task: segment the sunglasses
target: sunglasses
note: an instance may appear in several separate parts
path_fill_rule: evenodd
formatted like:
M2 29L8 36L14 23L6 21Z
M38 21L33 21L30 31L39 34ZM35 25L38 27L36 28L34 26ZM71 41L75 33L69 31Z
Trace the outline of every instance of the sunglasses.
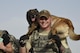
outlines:
M48 20L48 18L44 16L40 17L40 20Z

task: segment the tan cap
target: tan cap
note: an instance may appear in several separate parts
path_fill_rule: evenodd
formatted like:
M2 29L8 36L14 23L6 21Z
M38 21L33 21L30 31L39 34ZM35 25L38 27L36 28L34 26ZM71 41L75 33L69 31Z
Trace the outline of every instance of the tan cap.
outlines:
M50 18L48 17L51 16L50 12L47 10L44 10L40 11L40 17L45 16L46 18Z

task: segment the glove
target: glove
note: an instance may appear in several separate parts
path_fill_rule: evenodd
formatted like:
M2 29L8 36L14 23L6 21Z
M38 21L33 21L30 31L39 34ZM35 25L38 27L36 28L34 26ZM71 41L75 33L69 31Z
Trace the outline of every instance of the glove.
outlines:
M51 39L56 40L60 40L59 36L57 35L49 35L48 38Z
M19 43L21 47L24 47L26 43L26 40L30 39L29 38L29 36L28 35L24 35L20 37Z
M61 41L58 35L51 35L53 34L49 35L49 37L47 38L55 40L58 47L61 47Z

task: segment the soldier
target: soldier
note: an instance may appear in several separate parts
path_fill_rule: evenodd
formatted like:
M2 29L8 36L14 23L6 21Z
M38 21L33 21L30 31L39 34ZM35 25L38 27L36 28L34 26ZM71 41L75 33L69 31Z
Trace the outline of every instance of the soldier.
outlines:
M12 47L13 51L13 53L19 53L19 43L18 39L16 39L13 35L9 34L7 30L3 30L3 34L7 34L9 36Z
M27 38L27 36L25 35L21 37L23 38L20 38L20 40L20 44L22 48L21 47L20 53L30 53L28 52L35 53L62 53L60 47L61 49L61 45L60 38L56 35L52 35L51 32L51 20L50 13L48 11L44 10L40 11L40 15L39 13L40 16L37 20L39 24L40 28L39 27L37 31L37 29L33 31L29 38L29 41ZM24 41L22 40L21 39L27 39L27 40ZM22 42L27 42L23 44Z
M4 33L4 30L1 30L0 33L0 53L13 53L12 45L10 41L10 37L7 35L10 33L6 32L8 33Z

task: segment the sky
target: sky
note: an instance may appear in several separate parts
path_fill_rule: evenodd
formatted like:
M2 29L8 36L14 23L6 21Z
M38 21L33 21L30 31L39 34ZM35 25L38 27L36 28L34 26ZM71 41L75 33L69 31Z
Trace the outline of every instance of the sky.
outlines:
M27 33L28 29L28 24L26 18L26 13L29 9L33 9L36 8L40 11L44 9L48 10L48 12L49 10L51 14L56 15L58 16L67 18L71 20L73 24L74 28L74 32L77 34L80 34L80 23L79 25L80 21L79 18L80 20L80 5L79 7L80 3L80 0L0 0L0 30L7 30L10 34L14 35L17 39L21 38L19 37L22 36L22 35ZM73 53L80 53L80 41L75 41L71 40L68 36L67 39L67 40L70 48L72 52Z

